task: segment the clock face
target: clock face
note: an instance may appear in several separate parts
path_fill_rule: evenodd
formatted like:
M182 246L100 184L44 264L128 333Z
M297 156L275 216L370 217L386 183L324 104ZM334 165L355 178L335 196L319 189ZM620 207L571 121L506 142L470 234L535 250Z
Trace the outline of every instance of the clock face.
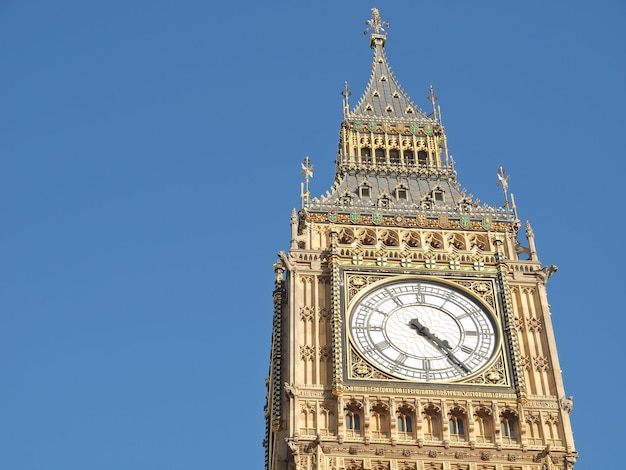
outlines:
M383 371L398 377L417 381L436 382L454 381L477 372L489 363L494 354L498 340L498 331L492 316L481 303L459 290L446 284L425 280L406 279L388 283L373 289L360 298L350 312L349 328L353 342L364 357Z

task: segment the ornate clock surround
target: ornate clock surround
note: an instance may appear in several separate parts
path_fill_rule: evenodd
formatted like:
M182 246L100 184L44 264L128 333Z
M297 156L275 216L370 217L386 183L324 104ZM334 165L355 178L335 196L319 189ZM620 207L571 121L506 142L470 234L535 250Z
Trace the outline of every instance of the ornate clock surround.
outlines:
M340 290L342 315L341 330L342 345L341 349L343 369L343 388L375 384L383 389L387 387L394 389L400 384L404 387L415 389L416 393L423 388L451 388L461 390L468 385L484 387L491 390L495 388L503 392L509 391L514 396L513 378L511 372L511 356L507 353L509 347L506 337L503 333L505 328L504 304L497 292L497 276L473 276L460 274L436 275L420 272L410 272L400 273L381 270L346 269L339 269L343 288ZM351 340L349 332L349 319L355 298L367 291L373 286L384 282L417 279L449 284L465 292L489 307L499 330L499 341L493 357L486 368L463 379L449 382L430 383L418 380L402 379L381 370L365 358Z

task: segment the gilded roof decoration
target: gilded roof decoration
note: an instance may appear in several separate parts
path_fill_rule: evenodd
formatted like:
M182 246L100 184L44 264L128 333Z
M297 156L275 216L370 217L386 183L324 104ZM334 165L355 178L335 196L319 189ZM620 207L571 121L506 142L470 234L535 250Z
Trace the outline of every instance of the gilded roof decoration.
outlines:
M382 118L387 121L391 120L398 122L436 125L436 121L428 116L415 105L407 94L402 88L390 68L384 49L385 40L382 35L374 34L371 43L374 53L372 64L372 70L369 82L360 100L348 114L347 118L352 121L361 120L366 122L373 118Z

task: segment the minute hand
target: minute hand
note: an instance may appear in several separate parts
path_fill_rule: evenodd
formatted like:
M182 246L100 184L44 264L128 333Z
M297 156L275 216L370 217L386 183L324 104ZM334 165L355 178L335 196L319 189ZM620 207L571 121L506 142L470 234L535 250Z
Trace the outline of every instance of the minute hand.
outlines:
M447 340L442 340L434 334L424 325L419 322L418 318L410 320L409 325L415 329L418 333L426 338L446 355L451 362L456 365L464 371L470 374L471 370L451 352L452 348Z

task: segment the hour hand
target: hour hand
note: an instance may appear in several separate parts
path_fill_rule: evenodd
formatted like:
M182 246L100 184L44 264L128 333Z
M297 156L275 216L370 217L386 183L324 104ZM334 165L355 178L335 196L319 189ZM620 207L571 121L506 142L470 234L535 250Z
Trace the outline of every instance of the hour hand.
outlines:
M410 320L409 324L412 328L416 329L419 334L426 337L431 338L432 338L432 334L426 326L420 323L419 319L415 318L415 319Z
M451 352L452 347L447 340L443 340L439 338L434 334L416 318L409 321L409 325L413 328L416 329L418 333L426 338L446 355L450 361L459 367L465 372L469 373L472 371Z
M439 348L452 349L452 348L447 340L442 340L434 334L424 325L416 318L409 321L409 325L413 328L417 330L418 334L422 335L433 343Z

